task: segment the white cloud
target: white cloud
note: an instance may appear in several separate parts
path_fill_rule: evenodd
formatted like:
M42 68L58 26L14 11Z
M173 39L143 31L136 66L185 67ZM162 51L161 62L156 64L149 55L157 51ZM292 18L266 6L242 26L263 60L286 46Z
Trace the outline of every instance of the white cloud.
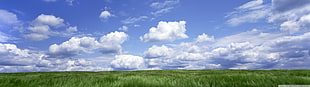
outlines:
M165 8L155 11L156 12L151 12L152 15L157 15L155 16L162 14L170 12L171 9L172 11L173 7L167 7L169 8Z
M115 31L101 37L99 43L100 41L101 45L100 47L102 47L101 52L105 54L110 53L120 53L122 48L121 45L123 43L128 39L128 35L126 33L122 32Z
M125 42L127 40L128 36L127 34L123 32L119 32L115 31L101 37L99 41L92 37L83 37L79 38L77 37L73 37L69 40L64 42L63 43L58 45L56 44L54 44L49 47L49 51L48 53L49 57L54 58L68 58L79 55L83 53L92 53L92 51L96 49L100 49L100 52L104 54L117 53L121 53L121 48L122 50L121 44Z
M70 27L65 30L68 32L73 32L78 31L77 27L75 25L74 27Z
M117 29L119 30L128 31L128 27L127 26L123 26L119 28Z
M179 39L189 38L188 37L185 33L186 31L185 25L186 23L185 21L173 22L168 22L160 21L157 26L158 27L154 27L150 28L149 33L147 33L142 37L141 35L140 39L145 42L158 42L171 41L169 42Z
M226 46L228 44L232 43L249 42L255 45L263 44L261 43L264 42L274 39L275 39L284 35L280 33L265 33L260 31L256 29L252 29L251 31L242 32L238 34L232 35L217 39L216 41L215 39L215 43L214 46L217 47Z
M49 2L54 2L58 0L44 0L42 1Z
M154 9L156 11L151 12L151 14L156 16L166 13L170 12L171 10L175 8L176 4L177 6L179 2L179 0L167 0L163 2L155 2L151 3L150 7Z
M16 14L10 12L5 10L0 9L0 27L4 26L5 25L11 24L15 24L19 22L18 18L17 18Z
M149 47L148 50L144 52L145 58L154 58L165 57L169 56L173 54L173 49L169 48L168 47L164 45L160 46L153 45L150 49Z
M32 21L30 26L28 27L27 28L29 32L26 32L23 36L28 39L35 41L39 41L47 39L51 36L69 36L73 34L73 32L77 31L77 27L76 26L72 27L70 26L65 30L67 31L57 30L54 29L63 28L69 25L64 24L64 19L51 15L40 14L36 19Z
M310 33L309 32L302 35L290 36L283 36L286 34L276 33L265 33L255 29L251 31L243 32L238 34L225 37L214 40L214 42L206 43L197 43L197 37L195 41L191 42L176 44L171 44L169 48L165 45L159 46L154 45L144 52L144 55L147 61L148 67L150 69L307 69L310 65L304 61L309 61L310 52L308 44L309 37Z
M179 3L179 0L167 0L163 2L155 2L151 3L150 7L159 9L164 8L168 6L171 6Z
M230 18L226 21L229 25L234 26L236 26L241 24L244 23L253 23L257 22L262 19L267 18L270 13L271 7L271 6L267 4L263 4L263 0L254 0L240 6L235 9L237 10L232 12L226 16L226 17Z
M281 31L285 31L291 34L299 31L300 27L300 26L297 22L293 21L287 21L283 23L279 26L282 27L280 29Z
M25 49L21 49L17 48L17 46L13 44L4 44L0 43L0 50L1 48L0 53L1 56L0 67L1 65L6 66L26 66L31 64L35 64L38 57L39 59L40 55L38 54L37 54L30 52L30 50Z
M108 11L102 11L99 17L100 18L105 19L109 19L107 18L114 16Z
M198 35L197 39L196 37L196 42L203 42L210 41L210 42L214 41L214 36L211 37L207 35L204 33L202 35Z
M11 44L4 44L0 43L0 60L1 58L0 65L0 72L27 72L46 71L96 71L109 70L113 70L110 68L106 68L95 66L94 67L94 63L84 59L64 58L59 59L57 58L46 58L46 56L43 52L25 49L21 49L16 46L17 45Z
M69 4L67 5L73 6L73 2L76 0L63 0ZM44 0L42 1L49 2L55 2L60 0Z
M64 42L61 44L60 45L54 44L49 47L49 53L48 51L49 57L64 58L70 57L78 55L82 53L90 53L91 51L92 50L97 48L99 44L95 39L96 38L88 37L81 37L83 38L72 37L71 39L65 42Z
M269 9L261 9L263 10L258 10L245 13L236 15L237 14L233 14L237 16L233 17L227 21L228 24L232 26L236 26L243 23L253 23L257 22L261 19L266 18L269 12Z
M243 23L253 23L257 22L262 19L267 19L268 21L269 22L277 24L280 24L280 30L288 33L293 34L300 31L309 31L309 22L306 22L310 19L306 16L310 14L310 10L308 9L310 6L310 1L308 0L300 0L296 1L286 0L272 0L272 3L266 3L264 4L263 0L253 0L237 8L236 7L236 11L234 11L227 15L226 17L228 17L227 23L232 26L236 26Z
M123 24L129 24L134 23L140 21L142 21L148 18L147 16L140 16L138 17L130 17L126 19L121 21Z
M263 0L252 0L254 1L247 2L247 3L242 5L237 8L238 9L249 9L254 8L254 9L261 5L262 3L263 5Z
M47 36L50 32L50 27L47 25L37 25L39 26L28 27L28 29L35 33L46 34Z
M56 17L52 15L48 15L43 14L39 15L33 22L33 25L37 26L38 25L48 25L54 27L60 27L66 25L62 22L64 22L64 19L57 17Z
M115 58L116 59L111 62L111 67L117 70L133 70L131 69L137 70L146 68L148 66L145 64L145 60L142 57L130 55L116 55Z
M287 32L291 34L301 31L308 31L310 30L309 27L310 29L309 23L310 25L310 14L302 16L298 19L296 20L290 20L283 22L280 26L280 30L283 31Z

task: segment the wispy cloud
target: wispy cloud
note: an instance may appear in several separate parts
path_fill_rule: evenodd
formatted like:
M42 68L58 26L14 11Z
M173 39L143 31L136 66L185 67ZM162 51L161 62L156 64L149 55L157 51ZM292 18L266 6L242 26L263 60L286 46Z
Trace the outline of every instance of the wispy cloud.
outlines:
M140 21L142 21L148 18L147 16L141 16L137 17L130 17L126 19L121 21L123 24L130 24Z
M175 8L175 6L179 4L179 0L167 0L163 2L154 2L150 4L150 7L154 9L153 13L152 11L151 14L157 16L158 16L162 14L170 12L171 10Z
M265 5L263 4L263 0L254 0L240 6L236 8L236 11L234 11L227 15L226 17L228 17L227 24L231 25L232 26L237 26L244 23L253 23L257 22L262 19L267 18L269 14L271 9L270 5Z

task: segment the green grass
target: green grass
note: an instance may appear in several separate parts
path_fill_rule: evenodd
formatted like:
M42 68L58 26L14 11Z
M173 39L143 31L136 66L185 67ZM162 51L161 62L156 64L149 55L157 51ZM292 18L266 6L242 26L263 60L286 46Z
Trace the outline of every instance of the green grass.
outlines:
M82 72L78 71L74 72L37 72L15 73L0 73L0 87L129 87L192 87L277 87L277 85L310 85L310 70L155 70L151 71L114 71L92 72Z

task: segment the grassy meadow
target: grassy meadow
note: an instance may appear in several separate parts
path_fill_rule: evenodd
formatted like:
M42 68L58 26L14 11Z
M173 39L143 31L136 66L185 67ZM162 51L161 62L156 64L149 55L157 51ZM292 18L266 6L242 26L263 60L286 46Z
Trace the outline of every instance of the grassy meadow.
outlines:
M146 71L113 71L91 72L78 71L66 72L34 72L12 73L0 73L0 87L277 87L277 85L310 85L310 70L148 70Z

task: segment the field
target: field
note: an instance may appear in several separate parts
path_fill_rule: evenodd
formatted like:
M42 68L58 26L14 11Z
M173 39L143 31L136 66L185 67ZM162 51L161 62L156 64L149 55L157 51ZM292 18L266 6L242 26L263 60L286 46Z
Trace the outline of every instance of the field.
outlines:
M0 73L0 87L277 87L277 85L310 85L310 70L153 70L151 71L113 71L91 72L78 71L68 72L36 72L14 73Z

